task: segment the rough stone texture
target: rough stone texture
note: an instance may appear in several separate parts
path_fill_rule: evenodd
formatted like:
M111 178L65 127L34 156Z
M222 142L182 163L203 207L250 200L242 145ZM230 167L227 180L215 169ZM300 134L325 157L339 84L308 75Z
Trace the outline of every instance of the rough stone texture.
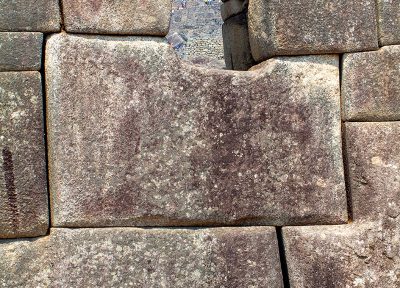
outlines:
M36 240L0 242L0 286L5 287L170 287L223 287L227 288L256 287L283 287L275 229L271 227L254 227L250 228L222 228L193 230L114 228L92 229L52 229L50 236Z
M90 37L59 34L51 37L47 43L46 71L49 161L53 222L55 226L82 226L171 225L270 224L342 223L347 221L346 204L341 149L338 56L315 56L273 59L260 65L250 72L240 72L205 69L182 63L168 45L149 41L120 40L110 37Z
M317 2L309 0L284 1L278 0L252 0L249 4L249 29L251 49L254 59L260 61L278 55L292 55L338 53L370 50L374 50L378 48L377 26L375 1L367 0L322 0Z
M383 287L392 288L400 287L400 225L391 219L386 219L389 220L381 225L377 223L363 224L354 224L339 226L325 226L291 227L283 228L284 240L291 287L301 288L316 287L334 287L379 288Z
M396 0L377 0L378 5L379 23L379 41L382 46L389 45L400 44L400 1Z
M231 17L239 14L245 11L246 11L247 14L248 0L229 0L231 1L227 1L222 4L221 5L221 14L222 18L224 21Z
M43 235L48 231L48 210L46 173L45 166L45 151L43 135L43 125L41 81L39 72L0 72L0 165L0 238L23 237L29 237Z
M350 184L352 197L353 217L355 221L371 221L388 217L395 218L400 216L400 145L397 139L400 139L400 122L387 122L385 123L346 123L346 136L347 150L349 162Z
M399 67L400 63L400 46L390 46L381 48L379 51L345 54L343 60L343 66L342 91L344 116L346 120L369 121L377 121L400 120L400 71Z
M41 62L43 38L43 34L35 32L0 32L0 71L9 71L32 70L40 70L41 66Z
M60 31L61 27L61 21L59 5L59 0L0 0L0 31L29 31L52 32Z
M240 70L245 71L252 67L255 63L255 62L251 54L249 39L249 35L247 25L247 17L245 12L241 14L237 15L230 18L225 21L222 28L223 33L224 53L224 57L227 69L234 70Z
M104 34L119 34L142 35L153 35L164 36L168 33L171 10L171 0L120 0L116 1L104 0L82 0L78 1L74 0L62 0L63 8L65 30L68 32Z

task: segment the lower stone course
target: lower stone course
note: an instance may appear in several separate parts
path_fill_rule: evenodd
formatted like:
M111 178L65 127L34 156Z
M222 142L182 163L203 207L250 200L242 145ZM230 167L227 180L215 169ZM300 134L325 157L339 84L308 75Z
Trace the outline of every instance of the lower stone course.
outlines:
M138 287L142 288L153 287L172 287L176 288L199 287L210 288L273 287L283 287L275 227L250 227L244 228L185 229L146 229L124 228L76 229L52 229L49 237L27 240L0 241L0 286L9 288L14 287Z

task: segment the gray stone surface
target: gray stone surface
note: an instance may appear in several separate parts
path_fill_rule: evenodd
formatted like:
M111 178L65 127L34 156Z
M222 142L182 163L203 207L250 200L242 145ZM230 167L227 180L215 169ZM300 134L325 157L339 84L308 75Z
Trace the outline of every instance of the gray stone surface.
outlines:
M309 0L283 1L279 0L252 0L249 4L249 29L251 49L255 61L261 61L277 55L292 55L338 53L371 50L376 50L378 47L377 26L375 1L365 0L322 0L317 2Z
M283 233L291 287L301 288L316 287L328 287L387 288L395 288L400 287L400 235L399 222L388 219L382 225L378 223L360 224L361 223L339 226L325 226L291 227L283 228Z
M33 240L0 242L0 287L139 287L143 288L154 287L205 287L203 288L283 287L282 283L276 234L273 227L253 227L247 228L185 229L179 230L169 229L104 228L100 229L52 229L50 236Z
M47 43L46 70L49 161L53 225L58 226L86 226L167 225L270 224L279 225L290 224L345 223L347 218L341 146L338 56L316 56L273 59L260 65L250 72L240 72L205 69L182 63L168 45L151 41L118 40L111 37L90 37L59 34L51 37Z
M377 51L357 53L345 54L343 58L343 66L342 91L344 116L346 120L369 121L385 121L400 120L400 46L386 46Z
M59 4L59 0L0 0L0 31L27 31L50 32L60 31L61 27L61 20Z
M379 41L382 46L389 45L400 44L400 1L396 0L377 0L378 5L379 25Z
M43 39L43 34L35 32L0 32L0 71L9 71L32 70L40 70L41 66L42 49Z
M48 216L47 185L45 165L45 152L43 132L42 95L40 72L0 72L0 184L0 238L25 237L44 235L48 228Z
M349 164L349 175L352 197L353 217L355 221L376 221L383 218L397 218L400 214L400 146L397 139L400 139L400 122L393 122L373 123L346 123L346 139Z
M171 10L171 0L121 0L117 1L101 0L82 0L78 1L74 0L62 0L65 30L68 32L106 34L152 35L164 36L168 33Z

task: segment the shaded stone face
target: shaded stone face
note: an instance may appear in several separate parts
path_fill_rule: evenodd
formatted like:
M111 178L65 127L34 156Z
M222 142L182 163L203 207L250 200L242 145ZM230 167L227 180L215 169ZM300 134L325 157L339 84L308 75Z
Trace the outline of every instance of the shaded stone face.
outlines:
M385 121L400 120L400 71L399 67L400 63L400 46L390 46L381 48L379 51L345 54L343 58L343 67L342 90L344 116L346 120L369 121Z
M397 141L400 137L400 122L387 122L385 123L346 123L346 140L349 163L350 181L352 199L353 215L355 221L376 221L382 218L388 217L397 218L400 214L400 146Z
M43 33L31 32L0 32L0 71L9 71L32 70L40 70L41 66L41 60L43 37Z
M301 288L312 287L367 287L378 288L382 287L395 288L400 287L400 279L399 275L400 267L400 232L399 225L389 219L382 225L376 223L335 226L289 227L283 228L283 233L291 287Z
M338 62L337 56L316 56L274 59L248 72L238 72L204 69L181 63L168 45L149 41L138 41L108 37L89 37L61 34L50 37L47 44L46 76L50 182L54 225L80 227L88 226L171 225L271 224L340 223L347 221L346 203L341 152Z
M74 0L62 0L65 30L68 32L107 34L153 35L164 36L168 33L171 9L171 0L121 0L117 1L103 0L82 0L78 1Z
M379 41L382 46L389 45L400 44L400 2L395 0L377 0L378 5L379 25Z
M42 95L40 74L36 72L0 72L0 182L0 238L29 237L44 235L48 228L48 216L47 185L45 165L45 152L43 132Z
M323 0L318 2L307 0L288 1L272 0L252 0L249 4L249 29L251 49L255 61L261 61L274 56L335 53L371 50L378 49L377 27L375 2L367 0Z
M0 242L0 285L7 287L124 287L193 287L283 287L282 283L276 234L273 227L254 227L250 228L223 228L192 230L182 229L149 229L119 228L87 229L52 229L50 236L32 241L24 241Z
M59 0L0 0L0 31L29 31L52 32L60 31L61 27L61 21L59 5Z

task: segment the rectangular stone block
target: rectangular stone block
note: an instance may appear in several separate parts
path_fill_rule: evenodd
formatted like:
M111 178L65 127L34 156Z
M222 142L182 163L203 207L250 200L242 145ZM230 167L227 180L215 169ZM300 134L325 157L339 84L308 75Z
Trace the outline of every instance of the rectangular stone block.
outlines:
M0 31L27 31L50 32L60 31L61 27L61 20L59 4L59 0L0 0Z
M397 218L400 214L400 145L397 139L400 139L400 122L370 123L346 123L346 138L349 167L349 175L352 199L352 203L353 217L355 221L377 221L383 218L388 217Z
M379 41L382 46L389 45L400 44L400 1L396 0L377 0L378 5L379 25Z
M51 229L50 236L30 241L16 241L0 242L0 286L5 287L174 287L178 288L195 287L219 288L224 287L234 288L249 287L283 287L275 227L253 227L249 228L184 229L144 229L122 228L84 229Z
M344 225L340 226L324 226L292 227L282 228L291 287L301 288L316 287L343 287L396 288L400 286L400 279L399 275L400 267L400 234L399 223L389 226L385 225L381 226L377 223Z
M0 32L0 71L9 71L32 70L40 70L41 66L43 35L42 33L32 32Z
M48 227L48 203L44 139L41 77L39 72L0 72L0 165L0 238L31 237L46 234Z
M338 56L312 56L296 58L281 58L269 61L249 72L239 72L205 69L182 63L169 45L148 40L137 41L132 38L92 37L57 34L48 39L46 52L47 106L50 182L53 224L58 227L143 226L176 226L264 224L272 225L330 223L343 223L347 221L346 197L341 147L341 131Z
M104 34L119 34L164 36L168 34L170 20L172 7L172 1L168 0L149 0L145 1L139 0L121 0L117 1L103 0L91 1L93 0L62 0L65 30L68 32Z
M372 50L378 49L377 23L375 1L365 0L322 0L317 2L310 0L284 1L278 0L252 0L249 4L249 29L251 49L255 61L261 61L274 56L337 53Z
M363 121L385 121L400 120L400 71L399 67L400 63L400 46L390 46L381 48L379 51L345 54L343 58L342 91L344 116L346 120Z

